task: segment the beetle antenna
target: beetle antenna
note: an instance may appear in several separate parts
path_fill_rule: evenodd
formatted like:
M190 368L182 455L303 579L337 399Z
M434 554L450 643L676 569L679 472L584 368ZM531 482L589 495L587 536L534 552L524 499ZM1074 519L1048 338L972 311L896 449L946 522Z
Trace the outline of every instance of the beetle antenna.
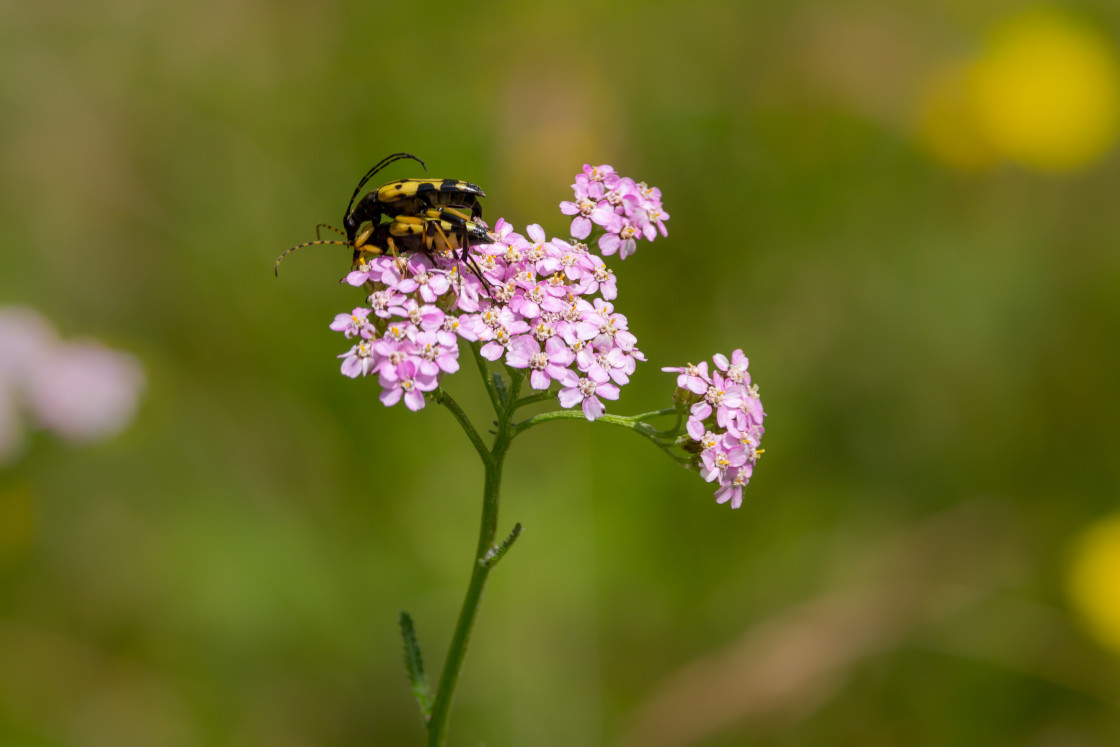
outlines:
M353 245L347 242L328 240L318 240L304 243L290 248L283 252L276 260L274 267L274 273L277 277L279 265L284 258L293 252L308 246L317 245L339 245L348 247L353 249Z
M328 229L341 236L346 237L345 233L339 229L329 224L324 223L320 223L316 225L316 232L317 238L321 238L320 229L324 228Z
M345 215L349 215L354 201L365 184L379 171L395 161L405 159L405 158L417 161L427 171L424 161L412 154L402 152L389 155L373 167L362 177L351 198L346 211Z

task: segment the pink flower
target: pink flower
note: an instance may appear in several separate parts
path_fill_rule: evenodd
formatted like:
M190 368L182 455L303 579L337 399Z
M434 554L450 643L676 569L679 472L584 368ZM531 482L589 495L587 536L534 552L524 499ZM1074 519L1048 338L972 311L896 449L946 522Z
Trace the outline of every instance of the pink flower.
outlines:
M393 310L400 316L407 318L418 328L427 331L435 330L442 326L445 316L444 312L435 306L430 304L420 305L415 298L408 298L401 307Z
M624 386L629 383L629 376L636 367L635 358L619 348L611 348L603 352L597 352L592 348L584 348L578 353L577 360L579 369L588 375L588 377L597 382L605 382L609 380L620 386Z
M705 394L711 382L707 369L707 363L703 362L697 365L689 364L683 367L664 367L660 370L667 372L678 372L677 383L677 388L686 389L696 394Z
M639 193L635 181L627 177L623 177L614 182L609 191L605 193L604 198L619 214L628 218L636 215L638 211L642 209L642 197Z
M618 234L625 223L624 218L616 212L613 206L605 200L601 200L598 204L590 216L591 220L602 227L607 231L607 235ZM604 249L604 254L608 255L614 252L605 251L602 239L600 239L600 249ZM617 242L617 236L615 240Z
M512 237L521 238L520 235L514 232L512 224L506 222L504 218L499 218L495 224L491 234L493 236L495 243L509 243Z
M756 425L761 425L765 416L758 393L758 386L753 384L745 389L745 393L742 400L741 410L747 422Z
M359 261L359 266L350 271L345 277L345 281L352 286L361 286L367 282L377 282L380 278L380 273L377 273L377 279L371 278L371 268L365 261L363 257Z
M721 438L715 445L702 451L700 457L701 467L700 472L701 476L705 481L710 482L724 476L729 469L740 467L747 462L747 452L742 446L736 445L730 448L726 448Z
M722 427L726 428L732 412L738 410L742 404L742 397L739 392L740 387L734 384L727 386L728 382L717 372L713 377L712 382L704 394L704 399L694 405L691 410L691 415L700 420L704 420L710 416L714 408L717 415L717 423Z
M417 336L415 343L416 350L415 355L420 373L434 377L447 373L454 373L459 369L457 345L445 345L441 341L437 332L420 332Z
M367 301L373 314L379 318L388 319L393 315L392 309L400 307L405 301L405 296L389 288L384 288L375 291L368 296Z
M615 276L599 256L587 255L591 266L591 272L582 275L582 282L579 289L580 294L590 295L599 292L604 300L613 301L617 296L617 288Z
M367 319L371 312L371 309L360 307L355 309L349 314L338 314L330 325L330 329L343 332L347 339L356 336L360 336L364 339L371 339L375 334L375 330L369 323Z
M416 364L412 359L407 359L390 371L382 370L379 381L383 388L379 397L384 406L392 406L403 398L408 409L415 411L425 408L424 392L435 390L438 384L436 376L420 373Z
M555 239L552 243L557 252L556 267L551 272L562 272L563 277L569 281L579 281L594 273L596 268L595 259L602 265L602 259L594 257L559 239ZM578 292L590 295L596 291L586 291L581 288Z
M750 377L747 371L749 360L743 353L741 349L735 349L730 360L722 354L712 356L717 368L725 373L727 378L734 382L748 386L750 385Z
M637 341L636 337L628 331L628 321L624 315L614 312L613 304L596 298L593 307L585 301L580 301L577 305L584 313L583 321L576 325L576 330L580 339L593 340L595 344L603 347L616 346L626 350L633 349Z
M720 488L716 491L715 496L717 503L722 504L730 501L731 509L736 509L741 506L743 489L747 484L753 473L754 464L749 462L741 466L729 469L724 475L720 483Z
M562 407L569 408L581 403L584 415L590 421L594 421L605 413L605 407L598 397L603 397L610 400L617 400L619 396L619 389L616 385L608 383L597 383L589 378L581 377L559 390L559 401Z
M457 336L469 341L478 341L478 336L473 325L463 325L464 318L455 315L447 314L444 318L442 329L445 332L453 336ZM452 341L447 341L444 343L450 345Z
M531 336L520 336L514 340L506 357L506 363L515 368L527 368L531 369L530 382L533 389L544 390L549 388L553 379L572 385L577 376L566 368L575 359L575 355L560 338L553 337L548 340L543 353L539 342Z
M664 371L678 373L676 401L680 407L691 405L686 431L690 439L700 445L695 464L703 479L710 482L718 481L719 486L715 494L718 503L730 502L732 508L738 508L742 502L742 491L749 481L762 450L758 447L764 431L762 424L764 416L756 385L744 385L751 380L747 368L748 362L741 350L735 350L730 360L720 353L712 358L718 371L709 375L706 363L681 367L666 367Z
M570 233L572 237L581 240L587 237L592 229L591 213L595 210L597 202L603 198L603 186L601 182L588 182L580 183L577 176L577 183L573 185L574 193L574 201L566 201L560 203L561 212L565 215L576 215L571 224Z
M659 232L663 237L667 236L667 229L664 222L670 218L669 214L663 211L659 205L655 207L650 207L646 209L646 214L647 218L644 229L644 235L646 239L651 241L655 239L655 230Z
M622 229L619 234L619 256L621 260L624 260L636 251L636 239L643 231L648 222L648 218L644 213L640 213L633 218Z
M488 360L494 361L502 357L515 336L523 334L529 330L529 326L524 320L520 319L507 307L492 307L481 314L477 317L478 321L472 325L472 331L476 333L479 340L485 342L480 351L482 356Z
M646 212L648 220L644 233L646 238L651 241L655 238L654 228L663 236L667 236L667 229L664 223L671 217L664 210L661 201L661 190L655 187L651 188L643 183L639 183L635 186L642 198L642 207Z
M344 359L341 368L343 375L352 378L369 375L376 367L378 360L373 350L372 344L367 340L362 340L359 344L355 345L347 352L338 356Z
M584 164L582 177L591 182L597 182L602 181L616 175L615 169L609 165L592 166L588 164ZM576 176L578 182L581 176Z
M396 289L402 292L409 293L418 289L421 297L425 302L430 304L435 303L437 299L452 287L445 271L435 269L430 259L423 255L413 255L408 262L408 268L411 272L411 279L402 281Z

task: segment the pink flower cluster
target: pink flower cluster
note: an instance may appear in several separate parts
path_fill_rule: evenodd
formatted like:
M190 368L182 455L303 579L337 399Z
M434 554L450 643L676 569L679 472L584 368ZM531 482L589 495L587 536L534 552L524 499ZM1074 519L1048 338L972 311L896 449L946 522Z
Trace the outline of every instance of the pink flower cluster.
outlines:
M563 214L575 216L571 225L571 236L578 240L587 239L595 223L605 230L598 240L598 246L604 256L609 256L617 252L623 260L635 252L637 238L653 241L659 231L662 236L667 236L665 222L671 216L663 210L660 190L626 177L620 177L610 165L593 166L585 165L583 172L575 177L574 200L562 202L560 207Z
M748 367L749 361L738 348L729 359L720 353L713 357L716 369L709 374L707 363L677 367L666 367L663 371L677 373L678 401L690 406L686 430L691 442L685 449L697 454L700 475L708 482L718 481L719 487L714 495L718 503L730 502L733 509L741 506L743 489L748 483L761 450L758 446L765 429L762 424L765 416L756 385L752 385Z
M549 238L538 224L528 226L524 235L499 218L491 234L494 243L472 246L468 252L482 279L453 257L415 254L399 260L382 256L361 264L345 278L348 283L368 289L367 305L337 316L330 326L355 342L343 355L342 374L352 377L377 375L382 391L379 399L388 406L402 400L414 411L425 407L425 393L435 389L443 375L458 371L458 338L478 345L483 358L527 371L531 388L544 391L557 384L560 404L567 409L579 405L590 421L606 412L602 399L615 400L640 361L645 360L623 314L616 312L612 303L618 294L614 275L601 258L581 242ZM666 232L659 191L616 176L611 166L586 167L574 186L578 199L582 185L599 184L591 193L617 197L620 213L609 210L618 220L603 218L608 255L621 248L623 257L634 250L626 226L638 226L648 240ZM591 230L589 225L576 236L585 239Z
M0 464L12 461L19 455L24 438L24 425L45 429L70 442L92 442L115 435L131 421L136 411L144 384L144 374L139 362L130 354L113 350L93 341L62 341L49 323L37 312L28 308L0 308Z

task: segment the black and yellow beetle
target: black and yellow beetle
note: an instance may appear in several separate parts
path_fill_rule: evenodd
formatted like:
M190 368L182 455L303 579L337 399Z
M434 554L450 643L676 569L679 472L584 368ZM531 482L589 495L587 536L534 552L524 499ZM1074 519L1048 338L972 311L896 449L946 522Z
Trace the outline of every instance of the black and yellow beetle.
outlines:
M419 216L432 208L443 208L458 211L469 211L470 220L477 222L481 219L482 209L478 198L486 196L483 190L473 183L452 179L427 179L407 178L386 183L364 195L355 206L354 201L366 183L383 168L396 161L407 158L417 161L427 171L424 162L416 156L406 153L396 153L385 158L363 176L353 194L344 215L343 224L347 238L353 242L364 224L369 223L376 227L384 216L392 218L399 216Z
M480 222L482 210L479 198L485 194L480 187L469 182L449 179L405 179L389 182L363 196L356 206L354 202L365 185L376 173L395 161L407 158L426 166L422 160L408 153L395 153L383 159L363 176L353 193L344 215L342 231L327 224L318 224L317 229L325 227L344 236L346 241L319 240L304 243L287 250L276 259L275 268L277 275L280 262L293 251L312 245L344 245L353 249L353 263L357 264L363 254L390 254L398 252L453 253L457 260L465 262L482 279L476 265L465 254L469 246L490 241L484 224ZM389 217L389 222L381 223L382 217Z
M451 255L459 261L468 261L464 256L465 250L474 245L492 243L493 239L483 225L467 219L459 213L439 208L431 208L421 216L401 215L378 227L388 228L383 238L376 229L372 236L374 243L383 239L387 245L390 239L398 249L405 251L420 251L430 255ZM362 251L369 251L363 244Z

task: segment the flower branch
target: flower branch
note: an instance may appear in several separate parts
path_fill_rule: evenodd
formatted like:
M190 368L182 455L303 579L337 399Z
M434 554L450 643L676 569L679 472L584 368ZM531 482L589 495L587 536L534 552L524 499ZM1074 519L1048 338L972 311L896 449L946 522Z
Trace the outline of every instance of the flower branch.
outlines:
M662 432L637 419L642 416L619 416L605 414L596 419L596 421L625 428L644 437L663 451L681 466L689 467L693 460L690 456L679 454L673 451L676 440L665 441ZM558 410L535 415L514 425L514 436L518 435L531 428L544 423L561 420L586 419L581 412L566 410Z
M445 406L452 414L461 426L484 463L489 464L492 458L489 450L465 413L455 400L441 388L437 388L432 394L433 400Z
M714 371L705 363L662 370L678 374L671 406L627 417L605 412L645 359L625 315L616 310L617 280L603 258L615 255L622 261L635 254L640 243L668 235L660 190L616 173L610 166L585 166L572 185L574 199L560 203L561 213L572 217L569 239L549 238L540 225L530 223L522 234L502 218L485 234L485 224L470 222L475 237L489 235L489 243L469 242L464 231L455 247L448 237L398 257L382 256L357 264L344 281L367 292L365 304L336 317L330 326L350 341L351 348L340 355L342 373L350 378L377 377L380 401L388 407L400 402L415 412L431 401L443 405L460 424L483 463L485 475L479 533L467 589L434 696L430 697L419 646L409 616L402 613L401 626L410 681L424 717L429 745L445 745L450 707L489 572L507 553L522 532L520 522L503 541L496 543L502 469L512 439L533 427L558 420L585 419L627 429L645 438L683 467L699 472L704 480L717 483L716 501L738 507L759 455L764 413L741 350L713 357ZM495 415L490 446L460 406L439 384L445 376L458 372L461 341L471 351ZM563 409L535 414L515 423L514 414L521 408L555 398ZM661 431L647 421L675 414L673 427ZM428 211L408 225L441 224ZM490 364L501 362L505 374L492 370ZM533 391L521 396L525 384Z

